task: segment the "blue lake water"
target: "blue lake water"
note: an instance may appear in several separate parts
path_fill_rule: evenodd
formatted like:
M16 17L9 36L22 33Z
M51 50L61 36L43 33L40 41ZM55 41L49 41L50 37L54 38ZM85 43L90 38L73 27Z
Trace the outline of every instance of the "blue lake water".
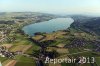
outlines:
M68 29L66 28L70 27L70 25L75 21L73 19L69 18L58 18L54 19L47 21L36 23L28 25L22 28L22 31L23 29L25 33L31 36L35 35L34 34L34 33L39 32L44 32L49 33L54 31Z

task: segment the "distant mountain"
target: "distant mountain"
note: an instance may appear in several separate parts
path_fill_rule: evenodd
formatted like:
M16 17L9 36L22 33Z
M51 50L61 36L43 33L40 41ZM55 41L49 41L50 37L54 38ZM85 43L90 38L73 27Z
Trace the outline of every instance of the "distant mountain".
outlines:
M100 35L100 17L93 17L79 16L73 16L71 17L75 20L74 21L71 25L71 27L77 29L85 31L93 34Z
M7 14L4 12L0 12L0 16L1 15Z

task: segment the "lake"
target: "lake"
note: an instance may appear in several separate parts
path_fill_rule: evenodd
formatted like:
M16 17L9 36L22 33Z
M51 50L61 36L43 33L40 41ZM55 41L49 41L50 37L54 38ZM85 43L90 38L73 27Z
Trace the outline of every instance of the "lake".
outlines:
M48 21L41 22L28 25L22 28L23 31L27 34L31 36L34 36L34 33L39 32L43 32L50 33L54 31L68 29L66 28L70 27L70 25L75 21L71 18L55 18L57 19L52 19Z

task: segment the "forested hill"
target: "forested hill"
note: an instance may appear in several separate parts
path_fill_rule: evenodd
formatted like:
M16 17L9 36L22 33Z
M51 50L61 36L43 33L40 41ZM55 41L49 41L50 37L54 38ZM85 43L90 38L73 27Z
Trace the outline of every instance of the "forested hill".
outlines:
M71 17L75 20L74 21L71 25L71 27L76 29L80 29L87 32L94 34L100 35L100 17L93 17L79 16L73 16Z

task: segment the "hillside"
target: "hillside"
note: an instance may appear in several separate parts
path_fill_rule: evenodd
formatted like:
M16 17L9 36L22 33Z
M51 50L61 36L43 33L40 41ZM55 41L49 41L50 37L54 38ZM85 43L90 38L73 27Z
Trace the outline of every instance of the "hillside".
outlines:
M85 31L93 34L100 35L100 30L99 32L100 28L100 17L92 17L78 16L73 16L72 18L74 19L74 23L72 23L71 27L76 29Z

